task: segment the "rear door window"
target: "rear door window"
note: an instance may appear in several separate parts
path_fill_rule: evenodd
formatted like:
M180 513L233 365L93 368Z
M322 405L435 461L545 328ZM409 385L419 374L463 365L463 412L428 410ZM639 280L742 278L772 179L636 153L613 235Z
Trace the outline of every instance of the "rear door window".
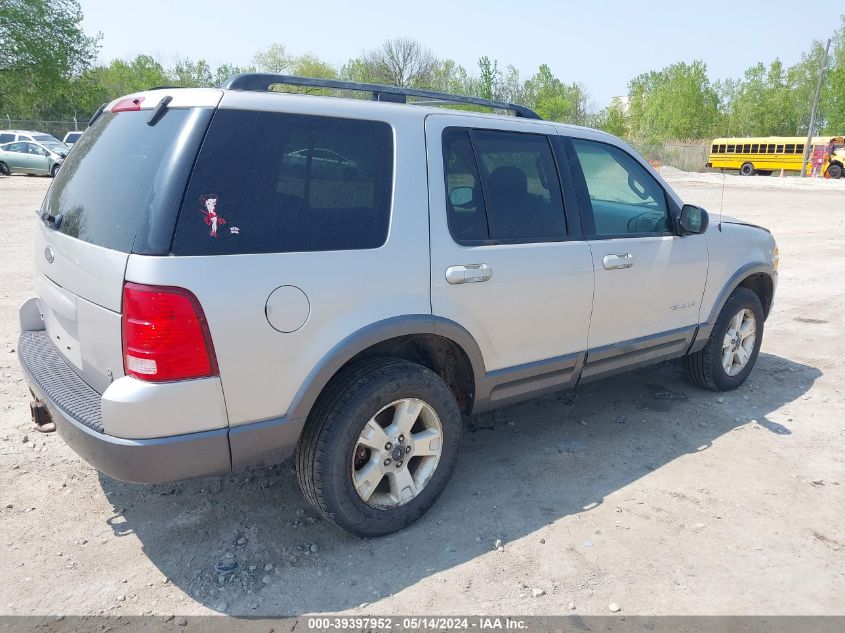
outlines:
M504 243L523 243L564 240L567 234L561 187L549 140L545 135L515 132L458 128L447 128L443 135L443 149L447 197L447 215L451 234L458 244L472 244L481 242Z
M364 249L377 248L386 242L390 219L393 173L393 129L385 122L282 113L223 109L215 114L188 184L173 243L174 255L206 255Z

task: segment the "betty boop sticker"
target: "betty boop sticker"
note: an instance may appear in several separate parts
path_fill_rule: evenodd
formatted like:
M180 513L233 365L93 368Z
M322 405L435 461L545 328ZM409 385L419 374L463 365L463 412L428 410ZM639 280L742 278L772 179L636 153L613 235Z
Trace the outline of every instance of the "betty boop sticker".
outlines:
M199 210L204 216L204 221L210 228L210 236L216 238L218 235L218 226L227 223L226 219L219 215L217 210L218 198L216 194L202 195L200 199L205 208ZM239 234L239 227L230 227L230 233L235 235Z

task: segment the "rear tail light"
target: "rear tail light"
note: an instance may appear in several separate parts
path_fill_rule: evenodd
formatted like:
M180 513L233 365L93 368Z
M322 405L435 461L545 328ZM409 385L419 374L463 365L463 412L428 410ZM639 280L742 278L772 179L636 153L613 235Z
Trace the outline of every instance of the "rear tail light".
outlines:
M218 371L213 347L205 316L199 303L192 293L182 288L142 285L127 282L124 287L122 321L124 366L126 375L153 382L173 381L217 375Z

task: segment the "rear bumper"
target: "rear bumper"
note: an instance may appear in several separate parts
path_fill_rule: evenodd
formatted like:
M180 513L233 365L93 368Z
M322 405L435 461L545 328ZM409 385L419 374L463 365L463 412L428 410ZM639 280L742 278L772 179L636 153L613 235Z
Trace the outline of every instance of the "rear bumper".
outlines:
M36 398L46 406L60 436L77 454L99 471L120 480L135 483L159 483L222 474L282 462L293 454L303 422L281 418L240 426L233 429L225 428L173 436L145 439L124 439L104 433L101 420L101 395L83 382L51 345L44 330L22 332L19 340L18 355L26 381Z
M115 437L102 432L100 408L100 394L85 384L50 345L45 331L24 331L19 338L18 355L28 384L37 399L46 406L62 439L81 457L101 472L120 480L136 483L154 483L228 473L232 470L227 428L167 437L148 439L127 439Z

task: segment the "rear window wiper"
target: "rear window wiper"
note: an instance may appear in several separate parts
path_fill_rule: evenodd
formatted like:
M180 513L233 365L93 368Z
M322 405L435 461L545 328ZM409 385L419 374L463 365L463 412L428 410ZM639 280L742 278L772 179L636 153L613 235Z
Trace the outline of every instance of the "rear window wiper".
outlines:
M104 103L96 110L94 114L89 121L88 126L89 127L98 119L104 110L107 104L105 103Z
M168 105L172 100L172 96L167 96L163 97L151 114L147 121L147 126L153 126L157 124L166 113Z

